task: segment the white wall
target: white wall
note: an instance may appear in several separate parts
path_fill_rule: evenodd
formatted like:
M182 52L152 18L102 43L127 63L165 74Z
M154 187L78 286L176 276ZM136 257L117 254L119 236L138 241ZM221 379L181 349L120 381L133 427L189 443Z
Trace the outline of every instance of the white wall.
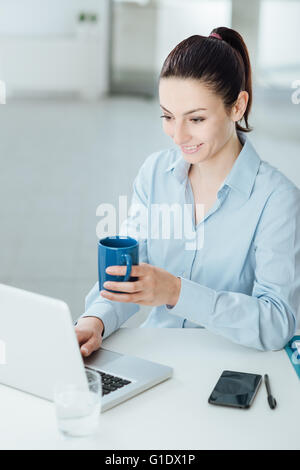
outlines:
M113 66L116 71L124 69L151 71L155 62L155 50L157 21L157 9L156 5L151 3L144 6L133 3L124 3L118 2L114 5L113 14Z
M24 96L66 94L75 93L85 97L93 99L107 93L109 85L108 81L109 23L109 14L108 5L110 0L0 0L0 79L6 82L7 96ZM99 33L88 40L77 34L77 21L78 15L81 11L96 13L99 19Z
M262 68L273 67L282 67L300 64L299 40L300 22L300 1L290 0L283 0L279 1L269 0L262 0L260 14L259 39L259 63Z
M0 35L30 35L67 34L75 33L77 15L81 10L95 12L101 16L104 0L0 0Z

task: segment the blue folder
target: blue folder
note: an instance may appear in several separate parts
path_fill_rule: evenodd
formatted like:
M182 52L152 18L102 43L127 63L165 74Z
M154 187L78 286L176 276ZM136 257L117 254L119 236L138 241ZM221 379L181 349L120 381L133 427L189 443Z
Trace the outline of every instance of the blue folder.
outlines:
M300 341L300 336L294 336L287 344L284 349L287 353L292 365L294 368L299 378L300 378L300 356L294 342L296 341Z

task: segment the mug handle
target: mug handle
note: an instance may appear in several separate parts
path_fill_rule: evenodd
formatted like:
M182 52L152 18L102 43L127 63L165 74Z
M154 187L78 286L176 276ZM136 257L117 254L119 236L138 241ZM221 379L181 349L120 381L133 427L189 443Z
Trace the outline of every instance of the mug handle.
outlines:
M126 273L124 278L124 282L130 281L129 280L131 275L132 265L132 259L131 255L127 254L125 254L123 255L126 261L127 268Z

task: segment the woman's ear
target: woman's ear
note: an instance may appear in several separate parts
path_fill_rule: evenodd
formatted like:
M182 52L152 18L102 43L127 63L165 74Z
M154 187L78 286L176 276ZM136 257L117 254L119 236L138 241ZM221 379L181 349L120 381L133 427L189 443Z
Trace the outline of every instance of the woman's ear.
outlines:
M241 91L237 99L232 108L231 115L231 119L235 122L240 121L243 117L246 110L249 98L249 95L247 91Z

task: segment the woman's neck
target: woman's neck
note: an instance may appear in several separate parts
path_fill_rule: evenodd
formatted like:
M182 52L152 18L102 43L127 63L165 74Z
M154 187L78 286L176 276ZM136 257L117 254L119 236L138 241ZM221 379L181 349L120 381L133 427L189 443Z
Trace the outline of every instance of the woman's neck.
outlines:
M203 162L196 163L191 165L189 171L189 175L193 174L193 176L204 191L219 187L229 173L242 148L242 145L238 137L235 133L218 153L208 160Z

